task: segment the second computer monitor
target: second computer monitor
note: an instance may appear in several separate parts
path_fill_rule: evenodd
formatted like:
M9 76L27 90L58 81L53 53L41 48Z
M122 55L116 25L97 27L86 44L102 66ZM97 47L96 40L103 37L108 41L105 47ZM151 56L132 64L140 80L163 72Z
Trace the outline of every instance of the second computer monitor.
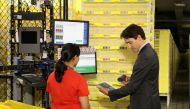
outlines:
M76 67L74 67L74 70L82 74L96 74L97 72L97 63L96 54L96 50L93 48L90 47L86 48L80 48L80 54L79 61ZM59 56L56 58L60 59L61 55L62 48L58 48L58 54L57 56Z
M54 34L53 41L54 39L54 44L59 45L63 45L67 43L73 43L84 46L88 46L89 38L89 23L88 21L84 21L68 20L54 20Z
M97 68L96 57L96 53L94 52L91 53L81 54L79 58L80 58L78 63L76 67L74 69L78 72L82 74L96 74L97 72Z

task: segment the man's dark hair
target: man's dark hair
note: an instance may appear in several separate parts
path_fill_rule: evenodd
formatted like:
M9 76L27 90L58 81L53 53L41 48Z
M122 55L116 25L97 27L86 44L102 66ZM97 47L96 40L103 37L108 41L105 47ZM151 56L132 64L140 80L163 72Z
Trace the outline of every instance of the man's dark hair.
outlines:
M139 26L135 24L133 24L129 25L126 29L123 30L120 36L120 38L128 39L129 38L135 38L136 39L138 35L141 35L142 39L146 40L144 39L146 39L145 34L141 26Z

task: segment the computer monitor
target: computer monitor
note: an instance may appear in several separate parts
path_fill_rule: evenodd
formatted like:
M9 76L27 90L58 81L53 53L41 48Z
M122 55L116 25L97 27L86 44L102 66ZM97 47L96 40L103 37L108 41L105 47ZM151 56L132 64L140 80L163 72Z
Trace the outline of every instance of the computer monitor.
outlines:
M53 41L55 45L63 45L67 43L74 43L78 45L84 46L88 46L89 38L89 21L85 21L69 20L54 20L54 34Z
M81 54L79 58L79 61L77 65L74 69L76 71L82 74L90 74L97 73L97 69L96 58L96 53L95 52L93 53L85 54Z
M40 42L41 28L39 27L19 27L18 31L19 45L19 53L40 53Z
M96 56L96 52L94 48L80 48L81 53L80 54L79 61L77 65L74 69L76 71L82 74L96 74L97 72L97 63ZM61 56L61 52L62 48L58 48L58 60Z

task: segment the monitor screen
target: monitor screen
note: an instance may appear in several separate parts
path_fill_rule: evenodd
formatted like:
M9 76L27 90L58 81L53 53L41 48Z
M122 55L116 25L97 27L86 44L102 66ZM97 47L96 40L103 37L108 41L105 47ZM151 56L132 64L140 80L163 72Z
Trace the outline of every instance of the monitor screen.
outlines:
M96 58L96 53L91 53L89 54L81 54L79 58L79 61L77 65L74 69L76 71L83 74L87 73L85 74L90 73L97 73Z
M39 27L19 27L18 31L19 47L19 53L40 53L41 49L40 51L40 42L41 32L41 28Z
M54 39L54 44L62 45L68 43L74 43L79 45L88 46L89 34L89 22L87 21L83 21L67 20L55 20L54 23L54 36L53 41Z
M24 44L37 44L37 31L21 31L21 43Z
M79 61L77 65L74 69L76 71L82 74L92 74L97 73L97 65L96 56L96 52L94 48L90 48L91 47L87 48L80 48L81 53L80 54ZM61 56L61 52L62 48L58 48L58 60Z

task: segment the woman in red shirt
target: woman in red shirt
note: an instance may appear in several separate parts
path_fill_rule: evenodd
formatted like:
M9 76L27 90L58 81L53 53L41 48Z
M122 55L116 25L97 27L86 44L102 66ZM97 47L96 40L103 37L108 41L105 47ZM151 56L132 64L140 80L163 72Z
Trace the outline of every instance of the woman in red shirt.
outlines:
M90 109L89 101L88 97L89 93L87 83L83 76L80 75L80 74L73 70L73 66L74 68L77 64L79 60L80 52L79 45L69 43L63 46L61 53L61 57L58 61L55 68L55 71L50 74L47 81L46 92L48 92L50 96L51 104L51 109Z

